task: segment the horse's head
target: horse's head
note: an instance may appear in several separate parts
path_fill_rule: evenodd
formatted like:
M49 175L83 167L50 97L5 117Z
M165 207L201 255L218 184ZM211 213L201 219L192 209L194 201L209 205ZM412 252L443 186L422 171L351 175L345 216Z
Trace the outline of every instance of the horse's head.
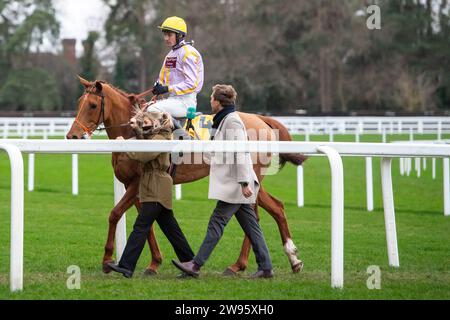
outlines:
M105 94L103 91L103 82L99 81L91 82L79 77L80 82L85 88L84 94L80 97L78 105L78 112L75 120L66 136L67 139L85 139L91 135L96 129L100 123L104 122L108 114L105 110Z

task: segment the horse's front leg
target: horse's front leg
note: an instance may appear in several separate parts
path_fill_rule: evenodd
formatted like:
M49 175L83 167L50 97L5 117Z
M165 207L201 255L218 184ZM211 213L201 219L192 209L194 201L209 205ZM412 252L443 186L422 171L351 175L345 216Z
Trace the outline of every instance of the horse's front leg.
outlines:
M148 243L150 248L152 259L149 265L145 271L144 274L150 276L155 275L159 272L157 272L159 265L161 265L162 261L162 257L161 253L156 237L154 230L154 223L151 227L151 228L150 232L148 236ZM141 204L138 200L135 204L137 210L138 210L139 213L141 209Z
M112 271L107 264L113 261L112 256L114 252L114 245L115 235L117 224L122 217L125 211L126 211L136 202L136 198L138 191L139 179L135 179L127 188L125 193L121 200L118 203L112 210L109 217L109 224L108 235L107 240L105 246L105 251L102 264L104 273L108 273Z
M152 225L148 238L148 242L150 249L152 257L152 259L149 265L145 271L144 274L150 276L155 275L159 272L157 272L158 268L162 263L162 256L156 237L154 230L154 225Z

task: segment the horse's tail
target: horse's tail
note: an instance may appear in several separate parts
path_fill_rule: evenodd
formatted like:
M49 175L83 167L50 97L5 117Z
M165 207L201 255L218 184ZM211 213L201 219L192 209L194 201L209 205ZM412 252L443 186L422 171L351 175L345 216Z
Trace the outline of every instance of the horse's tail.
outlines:
M282 124L278 121L272 118L264 116L258 115L258 117L266 123L270 127L275 130L278 130L279 137L279 141L292 141L292 138L287 128ZM288 161L296 166L303 165L301 164L309 158L302 154L298 153L284 153L280 155L280 169L283 168Z

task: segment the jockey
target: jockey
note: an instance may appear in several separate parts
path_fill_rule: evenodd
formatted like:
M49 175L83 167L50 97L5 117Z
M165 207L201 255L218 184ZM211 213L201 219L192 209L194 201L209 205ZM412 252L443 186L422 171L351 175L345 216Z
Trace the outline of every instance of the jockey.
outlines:
M196 108L197 102L196 96L202 89L204 77L204 70L202 58L199 52L193 47L193 43L184 41L187 33L187 25L183 19L175 16L167 18L159 28L163 31L165 43L172 48L165 59L160 72L158 81L154 85L152 93L155 95L170 94L167 99L158 100L154 103L150 102L147 111L154 111L167 112L176 118L185 118L189 107Z

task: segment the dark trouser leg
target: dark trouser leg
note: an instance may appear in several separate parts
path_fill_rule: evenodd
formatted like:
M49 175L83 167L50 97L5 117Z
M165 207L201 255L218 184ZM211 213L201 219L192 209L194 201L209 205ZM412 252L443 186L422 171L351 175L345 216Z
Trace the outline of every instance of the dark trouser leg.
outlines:
M272 266L269 252L262 231L258 222L252 205L248 204L243 204L235 215L238 221L245 233L249 238L251 242L252 246L258 266L258 270L271 270Z
M213 250L222 236L224 228L227 224L235 212L239 209L240 205L238 204L232 204L226 203L222 201L218 201L217 205L209 221L207 232L206 236L199 250L197 255L195 257L193 262L202 267L211 254Z
M169 210L163 207L163 212L158 216L157 220L158 224L165 235L171 244L180 262L187 262L193 260L194 254L189 244L177 222L175 218L172 210Z
M138 260L145 245L151 226L161 212L161 206L154 202L150 203L142 203L141 211L138 216L133 227L133 230L129 237L121 259L118 266L125 268L129 270L134 271Z

